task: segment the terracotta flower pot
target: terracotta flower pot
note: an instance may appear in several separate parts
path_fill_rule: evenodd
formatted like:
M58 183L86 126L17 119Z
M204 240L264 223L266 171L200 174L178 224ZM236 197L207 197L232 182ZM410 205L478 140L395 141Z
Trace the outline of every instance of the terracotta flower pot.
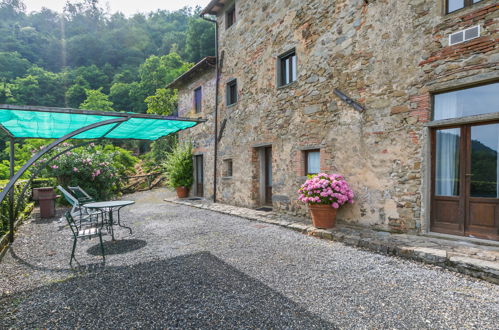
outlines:
M186 187L183 186L179 187L175 187L178 198L187 198L188 196L189 189Z
M317 228L327 229L328 228L335 228L337 210L330 205L318 204L309 204L309 208L312 220L313 226Z

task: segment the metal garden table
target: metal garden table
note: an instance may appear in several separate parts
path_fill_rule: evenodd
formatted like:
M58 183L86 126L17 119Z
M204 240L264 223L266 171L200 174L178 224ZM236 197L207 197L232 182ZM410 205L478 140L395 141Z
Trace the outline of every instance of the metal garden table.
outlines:
M114 231L113 227L114 223L113 215L113 211L117 210L118 217L118 221L117 223L119 227L127 228L130 232L131 235L133 230L129 227L122 225L120 221L120 209L126 206L131 205L135 203L134 201L105 201L103 202L98 202L90 203L83 205L86 208L93 209L97 209L103 212L107 212L108 214L107 225L108 229L111 233L112 238L113 242L115 240L114 235Z

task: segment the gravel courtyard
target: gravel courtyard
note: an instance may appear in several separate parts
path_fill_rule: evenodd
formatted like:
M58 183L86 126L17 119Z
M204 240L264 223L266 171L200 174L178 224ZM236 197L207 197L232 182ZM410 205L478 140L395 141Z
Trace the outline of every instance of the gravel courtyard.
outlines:
M68 265L72 240L69 228L56 219L30 221L21 227L16 241L0 263L0 328L291 328L298 329L321 328L460 328L497 329L499 322L499 286L434 267L396 258L379 255L307 236L282 228L209 211L166 203L162 200L171 193L163 189L123 197L137 202L123 212L124 223L133 227L133 234L122 228L116 230L117 241L113 242L105 235L106 264L102 267L98 239L77 243L77 257L82 266L73 271Z

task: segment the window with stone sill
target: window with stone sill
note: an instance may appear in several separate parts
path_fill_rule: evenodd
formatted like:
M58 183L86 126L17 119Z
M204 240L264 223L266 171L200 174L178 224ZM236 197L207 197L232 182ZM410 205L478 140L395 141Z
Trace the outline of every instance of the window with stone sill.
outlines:
M233 163L232 159L227 159L225 160L224 161L224 177L232 177L233 175Z
M305 171L305 175L314 175L319 173L320 171L320 150L318 149L315 149L311 150L306 150L304 151Z
M473 5L482 1L484 0L445 0L446 10L446 14L448 14L464 8L467 7L473 6Z

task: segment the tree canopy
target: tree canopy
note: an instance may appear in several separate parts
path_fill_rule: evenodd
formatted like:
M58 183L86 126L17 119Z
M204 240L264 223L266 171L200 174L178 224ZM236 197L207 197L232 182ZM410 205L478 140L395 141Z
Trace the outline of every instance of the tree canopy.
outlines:
M214 25L199 18L200 8L186 8L176 11L159 10L148 14L138 14L128 17L120 13L110 13L102 7L99 0L68 1L63 12L59 13L45 8L38 12L28 13L22 0L0 0L0 103L64 107L89 107L102 106L101 110L170 113L176 100L174 91L164 91L166 85L205 56L214 55L215 39Z

